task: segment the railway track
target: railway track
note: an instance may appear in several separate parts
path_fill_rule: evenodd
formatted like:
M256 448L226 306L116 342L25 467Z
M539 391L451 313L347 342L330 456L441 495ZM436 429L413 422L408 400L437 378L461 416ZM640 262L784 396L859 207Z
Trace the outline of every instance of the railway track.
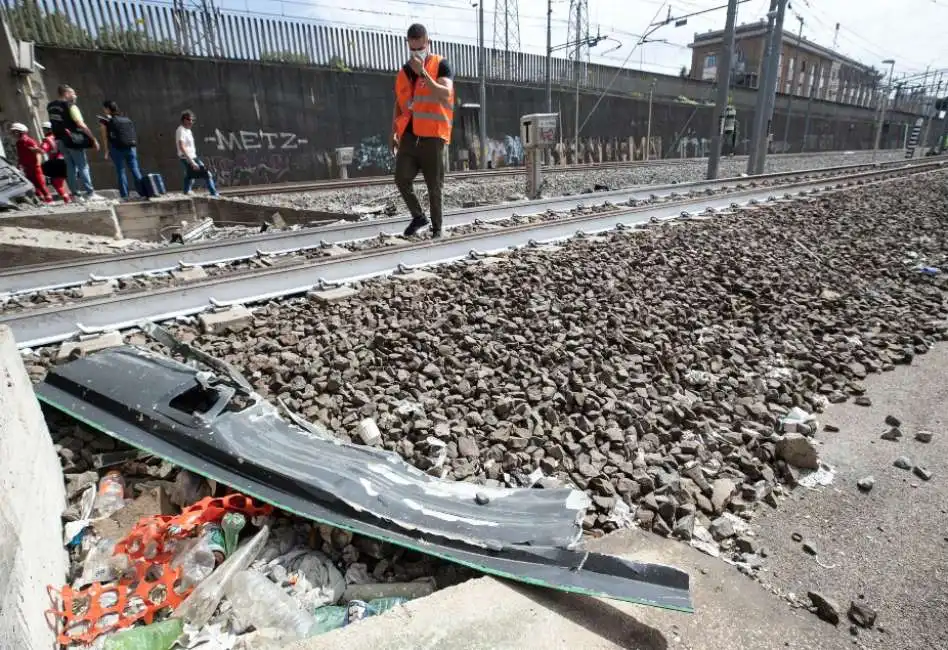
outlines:
M401 233L409 221L404 216L308 229L255 235L239 239L208 242L50 264L33 265L0 271L0 305L4 298L67 289L91 282L111 281L143 275L167 273L197 267L206 267L246 260L279 256ZM637 188L583 195L511 203L450 212L445 215L445 228L449 230L476 223L489 223L551 211L556 212L569 211L594 204L652 201L700 191L724 191L752 186L819 178L873 168L873 164L866 164L781 172L751 177L742 177ZM880 168L906 164L900 161L896 163L879 163Z
M359 177L347 179L333 179L232 187L220 189L222 195L234 198L296 192L324 191L392 184L392 175ZM547 167L544 172L576 172L612 169L631 169L643 167L679 166L704 162L707 158L685 158L683 159L662 159L658 160L592 163ZM447 177L452 180L469 180L496 177L524 175L524 167L505 168L448 172ZM779 154L770 155L772 158L795 157L804 158L846 153L844 152L813 152L809 153ZM746 160L747 156L735 156L732 160Z
M276 268L257 269L189 284L42 309L35 309L0 317L0 324L9 326L21 348L46 345L68 339L76 335L133 327L145 320L158 321L193 315L210 309L257 302L306 293L312 290L394 273L401 270L435 265L542 243L566 240L582 233L590 234L649 223L653 220L673 219L685 212L692 214L726 209L776 199L772 187L739 190L730 194L676 200L658 205L638 206L459 236L392 247L382 247L344 256L309 260ZM831 178L794 183L779 189L787 198L942 169L942 162L928 162L915 165L856 172Z

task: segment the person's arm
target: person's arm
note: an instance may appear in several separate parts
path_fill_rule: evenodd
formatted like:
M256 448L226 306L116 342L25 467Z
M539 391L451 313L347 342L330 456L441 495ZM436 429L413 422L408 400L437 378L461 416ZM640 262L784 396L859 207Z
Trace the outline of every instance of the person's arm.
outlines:
M437 73L438 79L433 79L426 69L422 65L421 73L430 85L432 89L432 94L437 98L441 100L449 99L453 88L453 72L450 66L446 60L442 60L439 65Z
M177 142L177 148L179 153L188 163L192 168L197 169L198 167L195 161L188 153L185 146L184 130L182 129L178 131Z
M79 128L91 141L94 148L97 152L100 148L99 143L94 134L84 121L77 105L73 104L70 108L70 115Z
M103 142L108 142L108 137L107 127L104 122L100 121L99 125L101 138ZM107 146L104 150L104 156L105 160L109 160L109 149Z

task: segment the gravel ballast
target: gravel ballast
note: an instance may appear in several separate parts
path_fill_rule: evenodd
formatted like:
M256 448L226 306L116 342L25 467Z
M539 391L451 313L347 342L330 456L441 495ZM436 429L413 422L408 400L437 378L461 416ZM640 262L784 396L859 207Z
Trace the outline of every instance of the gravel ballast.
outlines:
M704 180L707 169L707 159L696 160L673 165L653 164L623 168L562 171L545 171L542 196L558 196L576 194L600 188L619 189L637 186ZM241 201L261 205L348 213L370 207L403 213L405 206L393 184L354 188L240 197ZM522 175L460 180L447 179L444 188L443 204L445 209L463 208L474 204L485 205L524 199L525 181ZM766 173L866 163L874 160L881 162L903 158L904 151L879 151L874 158L870 151L833 152L817 155L781 155L768 157ZM721 160L719 178L738 176L746 172L746 158L725 158ZM419 174L416 190L423 205L427 211L427 192Z
M264 395L281 398L303 415L353 439L363 418L376 420L383 444L423 469L431 468L429 435L447 443L446 477L510 485L574 484L590 493L594 503L583 525L596 536L634 521L659 534L683 538L711 553L726 550L750 573L761 567L761 555L745 525L761 501L774 507L812 464L819 447L816 424L795 418L792 428L781 422L792 408L818 414L827 404L863 394L865 375L909 363L948 331L944 273L922 274L915 267L944 267L946 205L948 176L938 173L705 220L653 226L641 232L575 241L557 250L523 251L490 265L457 264L437 269L439 279L418 283L383 280L365 283L358 298L328 305L302 300L259 307L251 329L224 336L204 335L184 324L173 327L179 335L241 369ZM27 361L35 378L42 376L44 361Z

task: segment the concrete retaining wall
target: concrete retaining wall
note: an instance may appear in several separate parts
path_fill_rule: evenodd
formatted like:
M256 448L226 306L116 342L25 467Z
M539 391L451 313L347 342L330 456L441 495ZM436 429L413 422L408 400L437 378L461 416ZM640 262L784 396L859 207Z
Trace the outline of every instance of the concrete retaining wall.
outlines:
M30 381L9 329L0 325L0 648L22 650L48 650L55 647L55 636L45 621L44 612L50 605L46 585L61 585L65 579L67 560L62 544L61 514L66 504L60 464Z
M392 172L393 161L388 145L395 73L350 72L311 66L37 47L37 58L45 67L44 82L51 91L60 83L70 83L80 92L80 108L90 120L99 111L103 98L115 99L138 125L140 157L144 171L162 173L170 191L182 188L182 170L175 154L174 133L183 109L197 111L195 130L198 153L215 172L221 187L325 178L337 175L331 163L335 147L355 146L355 160L349 170L351 177ZM779 96L774 124L775 151L800 151L808 109L811 114L807 151L871 148L876 115L874 110L819 101L794 100L788 138L783 138L788 108L785 96ZM713 109L675 100L680 97L703 101L713 98L713 86L706 82L657 76L652 111L652 136L660 138L665 157L705 155ZM619 86L636 91L621 95L582 92L578 108L581 122L597 107L581 131L583 141L623 142L646 137L649 113L648 90L653 76L629 71ZM545 110L545 90L538 85L491 83L487 88L489 155L494 166L523 164L519 130L519 116ZM455 169L462 150L479 151L473 144L477 131L475 119L458 110L450 159ZM574 89L554 86L553 106L562 116L563 139L573 138L575 113ZM883 147L901 147L905 125L914 122L914 116L892 110L883 137ZM741 139L749 134L756 91L734 89ZM115 169L98 153L89 155L96 187L115 187ZM459 103L478 102L477 82L460 78L456 86Z

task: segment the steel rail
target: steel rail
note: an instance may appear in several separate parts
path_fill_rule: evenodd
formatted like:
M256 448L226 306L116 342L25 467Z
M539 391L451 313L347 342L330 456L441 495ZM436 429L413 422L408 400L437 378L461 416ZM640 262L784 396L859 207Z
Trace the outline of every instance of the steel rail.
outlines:
M762 188L729 195L701 197L670 205L653 205L521 226L395 247L386 247L337 258L324 258L292 266L239 273L190 284L42 309L33 309L0 318L0 325L10 326L19 348L46 345L68 339L76 335L133 327L145 320L160 321L196 314L210 309L257 302L305 293L312 290L391 274L402 269L419 268L461 260L475 253L485 255L536 244L566 240L580 233L595 233L647 223L654 219L673 219L681 215L683 207L690 206L699 212L718 211L775 198L772 188ZM873 180L888 175L911 174L941 168L943 163L938 162L891 170L877 170L852 174L848 177L807 182L780 188L784 196L803 195Z
M407 217L396 217L291 231L254 235L235 240L223 240L48 264L33 265L0 271L0 297L26 294L75 287L91 281L113 280L147 274L158 274L193 266L208 266L267 256L295 253L331 245L370 239L387 234L400 234L409 221ZM778 172L758 176L694 181L686 183L650 186L605 192L518 202L453 211L445 214L444 225L447 230L479 222L486 223L551 211L570 211L585 206L660 198L702 189L726 188L743 184L757 183L788 178L823 176L883 166L904 165L903 161Z
M393 183L391 175L374 175L345 179L332 179L231 187L220 190L223 195L234 198L296 192L328 191L389 184ZM706 157L638 161L617 161L550 166L544 168L545 173L566 172L588 172L609 169L634 169L638 168L679 166L706 162ZM471 170L447 172L449 180L461 180L522 175L526 172L524 166L483 170ZM831 155L847 155L846 150L832 152L813 152L780 154L776 156L789 158L798 157L802 158ZM735 156L732 160L741 160L747 156Z

